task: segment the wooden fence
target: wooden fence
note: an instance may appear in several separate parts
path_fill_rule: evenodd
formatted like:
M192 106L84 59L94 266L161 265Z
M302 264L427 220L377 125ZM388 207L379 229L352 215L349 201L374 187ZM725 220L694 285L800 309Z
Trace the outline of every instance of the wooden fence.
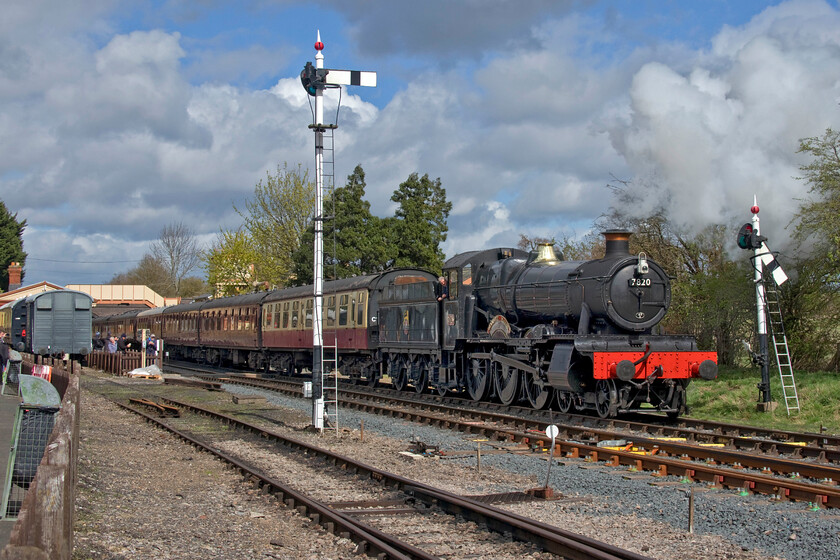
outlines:
M27 492L11 534L9 543L0 554L2 560L21 559L42 560L71 560L73 549L73 522L78 454L79 426L80 377L72 371L78 371L78 364L63 368L60 361L48 365L53 365L52 381L57 387L62 398L61 408L55 419L55 424L36 475ZM24 363L23 371L31 371L32 363ZM63 385L63 389L57 383Z
M88 366L100 370L118 375L124 375L128 372L141 367L142 361L142 353L139 351L128 351L124 353L110 353L97 351L90 354L87 358ZM153 360L147 359L145 365L148 367L154 363L161 367L161 357L159 356Z

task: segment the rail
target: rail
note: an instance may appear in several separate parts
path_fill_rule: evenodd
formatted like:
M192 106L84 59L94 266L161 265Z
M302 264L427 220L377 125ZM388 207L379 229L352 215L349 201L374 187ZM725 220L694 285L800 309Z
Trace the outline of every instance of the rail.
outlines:
M79 366L71 363L68 369L53 363L52 381L62 397L61 408L55 419L55 424L35 476L26 494L15 524L12 529L9 543L2 551L0 558L38 558L62 560L70 560L73 550L73 522L78 451L79 427L80 377L71 373ZM32 363L24 362L24 370L32 368Z

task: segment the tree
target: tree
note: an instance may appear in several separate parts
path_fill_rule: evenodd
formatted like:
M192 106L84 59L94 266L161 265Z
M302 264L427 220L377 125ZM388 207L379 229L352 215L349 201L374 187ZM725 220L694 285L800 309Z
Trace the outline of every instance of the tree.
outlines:
M164 227L161 232L159 240L152 244L151 249L153 257L166 268L171 289L166 289L163 293L175 293L172 295L181 295L181 284L183 280L200 262L201 253L193 231L187 226L182 223L174 223Z
M218 235L216 240L205 254L204 268L207 273L208 283L216 296L228 296L251 292L260 281L260 275L257 268L260 255L246 232L241 229L234 231L221 231Z
M206 294L209 290L208 286L204 280L197 276L191 276L183 279L181 283L181 296L189 298Z
M255 186L253 199L246 201L244 210L234 207L244 220L244 228L251 245L258 252L253 263L256 267L259 281L266 281L273 285L286 285L289 281L293 266L292 256L300 245L302 235L312 221L315 198L315 186L309 179L309 172L298 165L297 169L289 169L286 163L282 168L278 167L275 176L267 171L265 184L261 179Z
M836 282L840 259L840 199L840 131L834 131L829 127L822 137L801 138L798 153L809 153L815 158L808 164L799 168L804 173L800 179L805 180L810 187L811 199L803 201L797 216L796 235L801 242L812 241L815 245L816 253L824 253L829 259Z
M152 255L147 253L141 259L136 267L124 273L117 274L111 279L110 284L115 285L145 285L157 293L165 297L171 297L176 295L174 292L169 271L163 263Z
M366 187L364 170L358 164L344 186L334 190L334 196L324 202L324 278L329 279L344 278L383 271L393 258L384 221L370 213L370 203L363 199ZM313 282L314 267L313 263L314 227L310 226L302 236L300 246L294 255L294 275L296 284L303 285Z
M26 220L20 221L17 220L17 213L11 214L2 200L0 200L0 292L8 291L9 285L8 268L11 262L17 262L24 266L27 255L23 250L22 234L26 226ZM22 271L21 276L21 280L23 280L24 274Z
M799 152L812 155L812 161L800 167L803 176L799 178L809 185L810 198L802 201L795 220L795 239L800 243L794 254L799 255L790 281L783 286L784 304L783 315L795 366L804 369L818 369L824 367L835 371L840 370L840 345L836 328L840 314L840 222L837 217L840 210L840 132L828 128L822 136L801 139Z
M432 181L426 173L420 178L417 173L412 173L406 181L402 183L390 199L398 204L394 219L388 221L392 227L393 241L396 249L394 267L415 267L424 268L436 273L442 269L445 257L439 245L446 240L448 228L447 221L452 204L446 200L446 190L442 188L440 178Z

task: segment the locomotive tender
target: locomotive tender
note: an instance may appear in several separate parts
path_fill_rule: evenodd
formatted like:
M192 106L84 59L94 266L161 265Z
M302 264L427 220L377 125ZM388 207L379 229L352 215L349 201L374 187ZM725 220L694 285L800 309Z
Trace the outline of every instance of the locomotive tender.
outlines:
M693 337L654 334L671 303L670 280L661 267L642 254L630 255L628 232L608 231L604 258L587 261L561 261L548 244L533 252L504 248L462 253L446 261L443 271L449 286L449 299L436 301L436 277L424 270L404 269L328 282L324 286L324 347L337 346L339 371L353 381L374 384L387 375L398 390L461 392L476 400L494 399L508 406L522 400L537 409L553 406L562 411L593 409L603 418L649 406L675 417L685 410L686 390L691 378L714 379L717 375L716 352L699 351ZM120 325L109 325L106 318L98 321L97 330L147 328L165 341L167 350L175 356L221 364L232 363L279 374L298 373L312 365L312 285L143 311L133 320L119 315Z

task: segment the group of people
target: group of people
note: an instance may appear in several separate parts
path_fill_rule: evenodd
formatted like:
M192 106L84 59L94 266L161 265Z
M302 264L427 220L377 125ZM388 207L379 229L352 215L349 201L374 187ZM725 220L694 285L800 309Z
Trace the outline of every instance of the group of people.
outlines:
M92 340L93 351L103 351L109 353L124 353L132 348L133 342L129 341L124 333L118 338L110 333L103 338L100 332L96 332ZM153 333L148 340L145 347L145 351L148 358L155 358L157 355L157 343L155 335Z

